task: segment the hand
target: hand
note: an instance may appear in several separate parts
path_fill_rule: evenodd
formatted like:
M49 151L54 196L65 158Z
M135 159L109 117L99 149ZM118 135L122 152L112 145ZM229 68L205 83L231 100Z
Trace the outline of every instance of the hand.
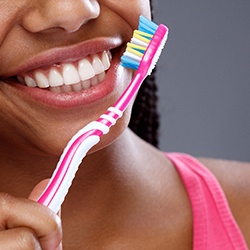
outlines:
M1 250L58 250L62 249L61 243L62 239L62 233L61 220L59 216L55 214L48 208L34 201L36 200L43 190L47 182L48 181L43 181L36 186L29 197L29 199L22 199L13 197L5 193L0 193L0 242Z

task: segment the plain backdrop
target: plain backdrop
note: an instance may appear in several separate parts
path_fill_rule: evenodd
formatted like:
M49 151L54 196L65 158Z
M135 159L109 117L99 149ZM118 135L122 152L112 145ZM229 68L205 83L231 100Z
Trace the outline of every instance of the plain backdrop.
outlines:
M183 152L198 156L232 159L246 161L250 161L250 0L245 0L155 0L155 21L167 25L170 30L168 41L158 64L158 77L161 119L160 146L161 150Z

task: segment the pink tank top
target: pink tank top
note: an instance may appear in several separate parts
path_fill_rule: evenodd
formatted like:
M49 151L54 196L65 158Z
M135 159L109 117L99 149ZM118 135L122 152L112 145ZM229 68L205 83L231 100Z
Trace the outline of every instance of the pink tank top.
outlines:
M177 170L186 188L192 208L193 218L193 250L248 250L245 240L231 212L224 193L217 180L212 173L197 160L189 155L176 153L170 153L166 155L173 163Z

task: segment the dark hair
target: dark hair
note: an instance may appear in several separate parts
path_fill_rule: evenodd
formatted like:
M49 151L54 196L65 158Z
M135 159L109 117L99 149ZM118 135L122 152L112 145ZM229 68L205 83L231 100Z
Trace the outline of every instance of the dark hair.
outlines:
M157 95L156 74L156 69L154 69L151 75L147 77L141 87L135 100L129 125L130 129L136 133L140 137L154 146L158 146L158 140L159 120L159 116L157 108L157 103L158 99ZM150 1L151 11L152 9L152 1Z

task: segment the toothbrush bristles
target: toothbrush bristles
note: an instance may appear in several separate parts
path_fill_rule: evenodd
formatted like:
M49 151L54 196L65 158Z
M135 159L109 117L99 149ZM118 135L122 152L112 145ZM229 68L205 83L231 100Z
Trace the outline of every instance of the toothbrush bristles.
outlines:
M127 45L127 46L126 50L121 58L121 65L127 68L130 68L134 70L138 70L145 54L152 40L156 34L159 26L151 21L142 16L141 15L139 24L138 28L139 29L134 31L133 36L131 40ZM167 39L167 35L165 36L164 36L160 44L157 44L158 47L148 71L148 75L151 74L151 73L155 66L157 62ZM151 45L154 46L156 45Z

